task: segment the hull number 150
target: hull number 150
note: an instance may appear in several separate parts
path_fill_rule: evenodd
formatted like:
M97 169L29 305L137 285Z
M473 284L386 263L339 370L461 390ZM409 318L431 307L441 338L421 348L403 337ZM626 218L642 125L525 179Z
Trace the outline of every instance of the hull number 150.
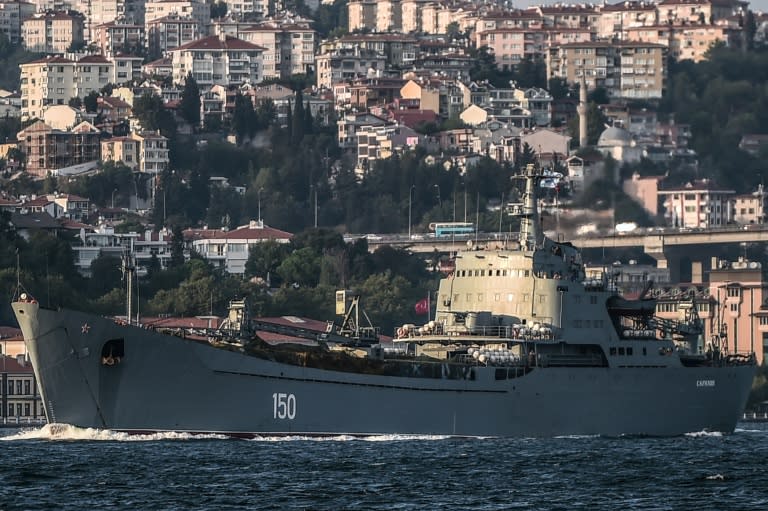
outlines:
M284 419L293 420L296 415L296 399L294 394L280 393L272 393L273 403L273 419Z

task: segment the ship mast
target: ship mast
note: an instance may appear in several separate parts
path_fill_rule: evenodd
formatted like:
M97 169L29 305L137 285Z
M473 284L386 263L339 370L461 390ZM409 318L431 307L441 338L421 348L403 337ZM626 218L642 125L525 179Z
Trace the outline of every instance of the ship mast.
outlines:
M528 251L533 250L542 244L542 235L539 224L539 219L536 189L539 176L536 172L535 164L527 164L521 177L526 180L526 187L522 205L517 205L517 216L521 218L520 229L520 241L521 249Z
M135 270L135 266L132 255L128 253L124 253L122 260L122 268L123 277L126 281L126 320L128 325L132 325L132 293L133 277Z

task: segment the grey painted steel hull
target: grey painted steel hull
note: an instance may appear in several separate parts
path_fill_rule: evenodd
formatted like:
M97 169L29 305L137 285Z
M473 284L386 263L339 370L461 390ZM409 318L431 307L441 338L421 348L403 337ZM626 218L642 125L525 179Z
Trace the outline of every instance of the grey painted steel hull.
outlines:
M666 436L706 430L732 432L743 410L754 374L754 365L720 367L600 368L536 368L524 376L496 381L494 368L477 367L474 381L384 376L339 372L282 364L135 327L119 325L105 318L69 311L52 311L27 302L12 304L23 331L50 422L126 431L163 431L220 432L233 435L278 434L422 434L476 436L638 435ZM125 357L115 366L103 365L100 353L105 340L125 339Z

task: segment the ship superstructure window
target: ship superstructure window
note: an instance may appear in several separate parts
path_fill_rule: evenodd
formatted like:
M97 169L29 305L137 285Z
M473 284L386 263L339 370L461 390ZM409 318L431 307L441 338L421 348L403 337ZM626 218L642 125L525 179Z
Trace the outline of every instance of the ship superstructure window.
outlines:
M590 304L597 304L597 296L590 296Z
M621 356L625 355L625 348L623 347L619 347L618 350L618 354Z
M582 320L574 320L574 327L577 328L582 328Z

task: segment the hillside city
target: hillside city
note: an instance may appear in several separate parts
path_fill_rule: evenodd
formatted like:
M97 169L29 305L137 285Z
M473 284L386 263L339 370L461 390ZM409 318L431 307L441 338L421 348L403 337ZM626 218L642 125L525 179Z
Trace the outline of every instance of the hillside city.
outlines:
M423 240L433 222L469 221L480 231L515 232L516 221L508 212L520 193L509 177L531 161L550 170L542 186L544 204L564 209L553 229L573 235L616 234L619 223L639 232L754 227L766 223L763 161L768 157L768 16L740 0L670 0L538 5L519 9L511 1L387 0L206 1L198 0L0 1L0 215L0 287L7 305L20 272L28 289L49 301L113 315L124 312L125 292L120 259L128 252L138 267L140 309L152 315L192 316L222 314L233 296L249 295L260 315L292 314L321 318L332 316L331 290L354 287L367 297L373 318L386 327L413 316L413 304L436 286L435 277L449 262L444 254L417 255L385 246L373 252L367 244L387 232ZM743 282L753 295L737 316L754 328L759 359L768 343L768 315L760 313L768 295L760 268L766 253L759 244L746 244L697 266L683 285L650 261L618 261L629 291L636 292L653 273L662 312L676 313L675 299L693 293L702 304L721 299L708 285L709 271L724 270L723 282ZM9 307L2 305L0 324L14 324Z

